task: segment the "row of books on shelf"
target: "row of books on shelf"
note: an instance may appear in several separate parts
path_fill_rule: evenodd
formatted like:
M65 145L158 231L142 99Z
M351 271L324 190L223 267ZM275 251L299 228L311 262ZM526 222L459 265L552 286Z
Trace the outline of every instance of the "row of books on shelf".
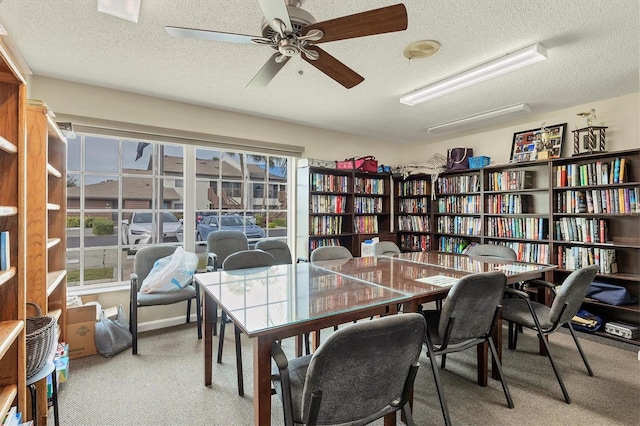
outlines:
M347 204L346 196L330 195L312 195L310 198L310 205L311 212L316 213L345 213L346 209L346 202Z
M354 180L354 193L361 193L381 195L385 194L385 180L383 179L370 178L356 177Z
M608 228L606 219L595 218L575 217L563 217L554 222L555 228L555 235L557 240L572 242L593 243L606 243L608 239Z
M570 270L574 270L591 265L599 265L599 274L614 274L618 272L615 249L611 248L589 247L565 246L566 247L559 246L557 250L557 265L561 268Z
M355 290L345 290L342 292L336 292L335 288L330 292L332 293L321 297L314 297L313 302L310 306L310 314L316 314L342 307L348 307L357 305L362 302L381 297L385 287L379 286L363 286ZM341 276L334 274L329 279L336 281ZM341 284L335 282L334 287L340 287Z
M354 228L356 233L363 234L369 234L378 233L378 217L374 216L359 216L354 218Z
M437 250L445 252L456 253L463 253L467 247L471 242L467 239L459 237L439 237L438 240Z
M374 198L366 197L354 197L354 213L365 213L369 214L376 213L383 213L383 199L379 197Z
M342 233L342 226L343 220L342 216L314 216L310 218L310 230L312 235L334 235Z
M548 235L548 219L540 217L488 217L487 224L486 235L491 237L521 238L526 239L545 239Z
M516 170L512 171L491 172L488 176L488 191L505 191L529 189L534 187L534 171L530 170Z
M337 238L316 238L314 239L310 239L309 242L309 247L310 251L312 251L317 248L319 247L330 246L337 246L341 245L339 239Z
M448 216L439 216L436 221L436 230L438 233L455 234L474 236L480 236L481 234L482 219L478 217Z
M480 195L468 195L466 196L448 196L439 198L437 203L438 213L472 214L480 214L482 209L481 206L481 199Z
M570 190L564 191L558 194L556 200L556 211L562 213L605 213L609 214L613 213L622 214L640 213L640 187L631 188L627 187L624 188L595 189L587 190Z
M451 194L467 192L477 193L480 192L480 174L474 174L472 175L440 176L437 182L438 194Z
M533 212L533 199L531 195L513 194L494 194L486 197L487 214L524 214Z
M429 216L398 216L398 230L401 231L430 232L429 220Z
M348 192L348 177L349 176L317 173L312 173L310 176L310 191L329 192Z
M10 269L11 265L10 258L10 235L9 231L2 231L0 234L0 270L6 270Z
M584 164L576 164L560 165L555 168L556 187L571 187L593 185L603 185L623 183L631 181L629 166L629 160L624 157L618 157L610 161L596 161Z
M506 241L500 241L498 242L492 242L492 243L508 247L515 251L517 255L517 260L523 262L549 264L550 260L549 245L546 244Z
M405 199L401 200L398 204L398 213L429 213L429 200L426 196L422 198L417 198Z
M427 235L407 234L401 234L399 238L400 246L401 251L431 251L431 236Z
M398 195L401 196L430 195L430 183L424 180L411 180L398 183Z

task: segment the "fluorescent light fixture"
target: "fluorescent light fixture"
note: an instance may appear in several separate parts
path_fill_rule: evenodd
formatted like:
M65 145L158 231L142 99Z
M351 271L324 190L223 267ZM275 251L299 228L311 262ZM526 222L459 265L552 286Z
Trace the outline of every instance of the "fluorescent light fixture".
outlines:
M126 20L137 23L139 14L141 0L98 0L98 11L107 14Z
M442 134L457 130L476 127L479 125L483 125L498 122L508 118L511 118L529 113L532 110L528 104L519 104L500 109L487 112L457 120L430 127L427 129L427 133L434 134Z
M546 53L546 49L538 44L535 44L528 47L483 64L447 78L404 95L400 98L400 102L407 105L413 106L426 101L492 78L537 62L547 59Z

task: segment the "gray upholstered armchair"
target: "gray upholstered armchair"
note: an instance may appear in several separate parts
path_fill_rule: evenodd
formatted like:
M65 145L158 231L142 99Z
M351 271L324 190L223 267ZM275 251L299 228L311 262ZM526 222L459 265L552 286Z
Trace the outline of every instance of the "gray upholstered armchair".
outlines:
M301 424L310 425L320 424L327 425L364 425L395 411L403 410L408 425L414 425L408 400L419 364L418 360L425 337L425 320L420 314L412 313L387 316L379 319L350 325L333 333L314 354L288 360L278 343L273 343L272 356L276 363L273 371L272 380L277 393L283 401L285 425Z
M137 354L137 347L138 309L147 306L167 305L187 301L186 322L190 323L191 300L195 298L196 302L197 333L198 339L202 339L202 319L200 298L200 294L197 283L193 281L188 285L182 289L165 292L151 293L141 293L140 290L143 282L148 275L157 260L170 255L176 250L176 246L161 245L159 246L147 246L142 248L135 253L133 271L130 282L130 330L132 334L132 354Z
M508 293L517 297L505 298L503 302L503 317L509 324L509 349L515 350L517 343L517 335L514 331L514 325L516 324L536 331L540 342L544 345L547 354L567 404L571 402L569 396L552 355L546 336L558 330L561 326L566 325L570 332L590 377L594 375L582 349L576 334L571 324L571 320L580 307L590 285L599 269L598 265L591 265L574 271L567 277L559 288L552 284L541 280L532 280L533 284L550 289L554 295L554 299L550 307L530 300L526 292L511 289L507 289Z
M259 249L271 254L274 258L277 265L289 264L293 263L291 251L290 251L289 247L285 241L273 239L265 239L257 242L254 249Z
M353 257L352 253L344 246L321 246L323 247L318 247L311 252L310 259L311 262L324 261L329 260L352 259Z
M215 271L221 268L223 261L231 254L240 251L250 249L246 235L242 231L226 230L219 230L221 231L211 232L207 237L207 271Z
M462 278L452 286L440 310L431 310L423 311L427 324L427 333L426 344L445 422L447 425L451 424L443 390L441 385L437 363L435 357L441 356L441 368L445 369L447 353L462 351L486 342L496 363L503 389L509 408L514 407L491 334L499 315L499 309L506 286L506 276L501 272L489 272L468 275Z
M382 256L392 256L396 254L400 254L402 252L399 248L394 242L388 241L382 241L375 243L373 248L375 257Z

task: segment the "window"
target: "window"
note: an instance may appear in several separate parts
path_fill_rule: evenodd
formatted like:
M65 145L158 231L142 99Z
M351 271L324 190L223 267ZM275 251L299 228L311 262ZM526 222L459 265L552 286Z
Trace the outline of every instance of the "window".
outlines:
M245 233L252 244L264 237L287 237L287 177L288 157L256 155L199 147L186 149L181 145L90 134L77 133L76 138L68 141L67 212L67 255L69 287L112 286L128 282L132 271L134 254L142 246L159 243L181 245L196 240L195 245L184 249L198 253L202 269L206 261L206 235L221 229L237 229ZM185 150L195 157L195 170L185 173ZM195 188L194 205L185 204L185 188ZM186 214L195 219L195 231L187 232L184 219ZM264 197L265 186L269 193Z

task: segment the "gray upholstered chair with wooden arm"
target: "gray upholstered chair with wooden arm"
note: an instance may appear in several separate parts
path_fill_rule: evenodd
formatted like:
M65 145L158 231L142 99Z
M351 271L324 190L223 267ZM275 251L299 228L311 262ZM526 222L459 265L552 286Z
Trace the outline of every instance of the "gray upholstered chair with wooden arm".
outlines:
M175 253L176 246L162 245L156 246L147 246L140 249L136 252L134 259L133 273L131 274L130 287L130 323L129 327L132 334L132 354L137 354L137 349L138 309L147 306L167 305L185 301L187 302L186 322L190 323L191 300L195 299L196 305L197 331L198 339L202 339L202 319L200 298L200 294L197 283L193 281L182 289L165 292L149 293L141 293L140 290L143 282L150 272L157 260Z
M529 300L528 293L507 288L507 292L518 297L503 299L503 319L509 322L509 349L516 350L517 340L517 333L513 333L511 329L516 324L536 331L539 341L543 344L567 404L571 401L551 352L547 336L557 331L561 326L566 325L570 332L590 377L594 375L582 349L576 334L571 324L571 320L580 307L590 285L599 269L598 265L591 265L577 270L571 273L558 288L553 284L540 280L532 280L533 283L541 287L549 288L554 295L554 299L550 307L541 303Z
M400 249L394 242L388 241L382 241L375 243L373 248L375 257L382 256L392 256L401 253Z
M509 408L514 407L491 334L499 316L499 311L506 285L506 276L501 272L487 272L467 275L463 277L452 286L440 310L427 310L423 311L427 324L427 331L426 344L445 422L451 424L445 398L440 379L438 367L435 357L441 356L441 368L445 369L447 353L462 351L486 342L496 363L502 386Z
M418 361L425 336L425 320L420 314L412 313L386 316L378 319L350 325L333 333L314 354L288 360L278 343L273 343L272 356L277 365L273 368L272 382L283 403L284 424L290 426L295 424L316 425L363 425L402 409L408 425L414 424L408 400L419 365Z
M265 269L275 264L275 258L270 254L261 250L243 250L228 255L222 264L222 270L227 271L238 271L238 273L246 273L248 274L255 273L258 268ZM234 327L236 356L237 379L238 387L238 395L244 396L242 357L241 342L240 337L241 331L237 324L233 323ZM223 347L225 332L225 325L229 322L234 322L229 320L224 310L221 315L217 363L222 363Z

